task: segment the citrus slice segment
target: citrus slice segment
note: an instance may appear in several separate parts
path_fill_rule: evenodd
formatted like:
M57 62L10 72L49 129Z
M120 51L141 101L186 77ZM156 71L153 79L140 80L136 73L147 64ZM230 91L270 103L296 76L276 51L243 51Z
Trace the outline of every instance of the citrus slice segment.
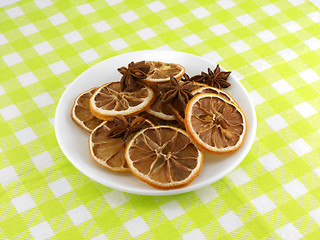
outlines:
M167 63L156 61L145 61L145 64L150 66L150 69L148 73L146 78L141 80L147 83L154 83L169 82L170 80L170 76L173 76L178 79L182 79L181 78L185 72L185 68L182 66L178 64L174 63Z
M114 121L104 121L96 128L92 132L89 137L89 149L91 157L98 163L104 167L112 171L119 172L130 172L130 170L125 159L125 149L127 144L137 131L132 132L124 139L121 137L112 137L110 136L112 129L114 129L116 125ZM154 126L149 120L145 120L143 124L140 129ZM132 118L128 121L132 123L132 121L137 117Z
M238 105L234 99L226 92L220 89L214 87L206 86L204 87L203 87L196 89L191 92L194 96L195 95L202 93L211 93L216 94L222 97L228 101L233 103L234 104Z
M91 133L93 129L97 127L102 121L94 116L90 111L89 106L89 101L91 97L97 88L93 88L91 89L86 91L80 94L75 100L73 106L71 110L71 116L74 122L83 129L89 133Z
M134 175L151 186L160 189L171 189L183 187L191 183L199 173L202 167L203 157L201 152L193 143L185 131L171 126L157 126L142 130L136 134L128 144L126 148L125 155L128 165Z
M119 115L130 116L138 113L143 111L151 105L154 99L154 94L153 90L149 87L141 83L137 83L135 89L132 91L121 91L121 86L119 82L112 82L104 85L97 89L90 99L90 110L94 116L100 119L105 120L112 120L114 116Z
M190 137L194 140L195 144L201 149L209 152L221 154L235 151L240 147L243 142L247 127L245 115L237 105L230 102L218 95L210 93L203 93L195 96L188 102L185 112L185 125Z

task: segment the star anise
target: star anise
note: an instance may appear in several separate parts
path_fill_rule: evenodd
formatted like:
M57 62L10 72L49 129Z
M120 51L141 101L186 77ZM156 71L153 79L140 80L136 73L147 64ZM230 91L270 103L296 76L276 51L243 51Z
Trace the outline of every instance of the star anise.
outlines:
M226 81L231 73L232 72L224 72L220 71L220 68L219 63L214 70L212 73L212 71L209 67L208 69L208 73L203 72L202 71L200 75L196 75L190 78L190 81L192 81L204 83L210 86L215 87L220 89L222 88L226 88L232 85Z
M162 98L162 102L167 103L171 103L175 101L175 100L185 108L185 107L188 102L193 96L191 93L191 90L193 86L193 82L187 82L179 83L177 79L172 76L170 76L170 84L166 84L159 87L161 91L166 92Z
M120 81L121 89L123 91L131 91L135 88L137 79L143 79L147 77L147 73L149 72L150 68L150 66L145 64L145 61L141 61L139 62L135 62L137 63L132 62L128 64L128 67L123 67L116 69L123 75Z
M176 119L184 126L184 110L188 101L194 96L190 93L193 87L193 82L181 82L179 83L177 79L172 76L170 78L170 83L166 84L160 86L160 91L165 92L165 93L162 98L161 101L165 103L168 103L169 107L174 115L175 115Z
M114 120L115 126L109 131L108 136L110 138L122 138L124 142L125 141L131 133L137 132L138 131L142 129L145 122L144 118L139 116L134 118L127 118L122 115L118 115L114 117Z
M190 78L188 74L186 73L184 73L181 79L183 81L190 81Z

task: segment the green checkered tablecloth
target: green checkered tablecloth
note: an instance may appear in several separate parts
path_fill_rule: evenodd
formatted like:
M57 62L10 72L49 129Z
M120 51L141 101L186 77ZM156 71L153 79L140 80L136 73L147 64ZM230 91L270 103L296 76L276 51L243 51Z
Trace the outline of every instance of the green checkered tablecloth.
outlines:
M306 0L222 0L216 1L194 0L135 1L109 0L74 1L36 0L5 0L0 2L0 231L0 239L131 239L260 239L320 239L320 24L320 11ZM250 152L239 167L222 179L202 189L180 195L161 197L140 196L117 191L94 182L74 168L60 150L55 137L53 123L55 110L60 97L66 88L79 74L100 61L122 53L144 49L172 49L206 57L230 70L240 79L255 103L258 121L258 127L256 139Z

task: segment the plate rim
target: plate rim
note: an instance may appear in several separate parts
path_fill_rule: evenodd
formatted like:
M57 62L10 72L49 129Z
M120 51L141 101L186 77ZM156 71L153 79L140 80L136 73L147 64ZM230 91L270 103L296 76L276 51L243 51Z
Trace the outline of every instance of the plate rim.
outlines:
M133 51L120 54L114 56L103 60L93 65L84 71L73 80L64 91L60 98L56 108L54 122L54 126L56 138L59 146L61 150L69 162L75 167L83 174L93 180L103 185L119 191L125 192L138 195L161 196L171 195L175 195L190 192L202 188L215 182L219 180L235 169L243 161L250 151L254 143L254 139L252 139L247 150L242 155L240 160L232 162L224 171L219 172L214 178L210 178L205 180L194 186L190 185L182 188L167 190L149 189L151 190L133 190L129 188L109 182L108 181L108 185L98 176L93 176L95 175L86 172L83 166L72 158L66 150L64 146L61 142L61 138L60 133L58 130L59 126L58 121L60 114L62 106L63 100L72 87L77 84L77 79L80 78L93 68L104 64L104 62L112 61L112 59L121 57L125 57L127 55L135 54L154 53L159 52L164 53L168 52L170 54L174 53L177 54L185 54L197 58L202 61L204 60L213 64L216 65L217 63L209 59L189 53L184 52L180 51L156 50L143 50L139 51ZM239 82L239 84L249 101L249 108L253 111L252 114L253 118L251 127L254 135L256 135L257 125L257 120L255 108L252 100L249 95L247 91L244 87L241 82L237 77L233 75L234 79ZM224 68L221 66L222 70Z

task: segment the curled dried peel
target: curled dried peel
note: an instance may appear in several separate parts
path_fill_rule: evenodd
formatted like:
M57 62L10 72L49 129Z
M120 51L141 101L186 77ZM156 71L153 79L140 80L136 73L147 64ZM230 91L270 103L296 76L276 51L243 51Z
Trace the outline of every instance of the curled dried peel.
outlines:
M71 116L75 123L83 129L89 133L100 124L103 121L97 118L93 115L92 114L89 107L89 101L92 95L93 95L97 88L93 88L89 90L82 93L75 99L71 112Z
M154 93L151 88L140 83L136 85L135 91L121 91L121 86L119 82L112 82L104 85L97 89L96 91L90 99L90 109L93 115L100 119L107 120L112 120L114 116L119 115L129 116L140 112L144 110L149 107L152 103L154 99Z
M127 162L132 172L141 180L154 187L162 189L170 189L182 187L190 184L199 173L202 166L202 154L183 130L174 127L166 126L158 126L156 127L148 128L141 131L131 140L126 149L126 156Z
M195 95L202 93L211 93L216 94L222 97L228 101L233 103L234 104L238 105L234 99L226 92L220 89L213 87L208 86L204 86L204 87L199 88L192 91L192 94Z
M181 79L181 78L185 72L185 68L182 66L178 64L172 63L167 63L156 61L145 61L145 64L150 66L150 69L145 79L141 80L148 83L157 83L166 82L170 81L170 76L173 76L179 79Z
M103 121L98 127L94 129L90 135L89 140L89 150L91 155L94 160L104 167L112 171L119 172L130 172L130 170L125 159L125 149L127 144L134 135L136 133L133 133L124 140L120 137L116 138L110 138L109 135L111 129L115 127L115 123L112 121ZM147 119L142 127L142 128L146 128L154 125Z
M185 122L187 131L198 147L207 151L221 154L224 153L232 152L238 149L241 145L246 132L246 119L240 108L236 105L215 94L207 93L203 93L195 96L187 105Z

